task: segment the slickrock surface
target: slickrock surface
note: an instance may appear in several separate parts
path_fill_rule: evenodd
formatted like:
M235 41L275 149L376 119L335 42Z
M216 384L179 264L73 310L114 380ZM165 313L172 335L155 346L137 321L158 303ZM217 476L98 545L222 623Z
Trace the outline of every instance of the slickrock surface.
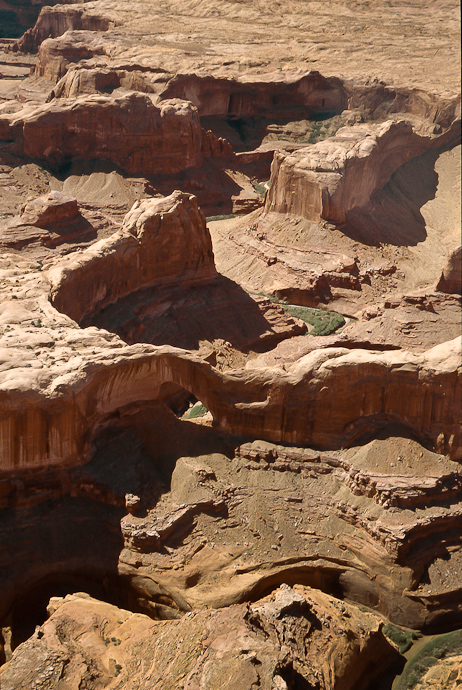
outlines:
M327 306L354 317L369 307L374 310L392 297L394 302L401 302L403 294L413 294L424 301L426 294L443 289L442 270L453 251L452 267L444 268L454 281L452 291L457 292L458 265L456 248L460 245L460 146L438 154L430 151L400 166L380 192L374 193L363 209L353 208L347 224L317 223L304 217L283 213L254 213L247 217L209 223L218 270L230 278L238 281L248 289L274 295L293 303L311 306ZM306 204L307 194L298 196L293 189L286 198L300 198L299 204ZM324 146L325 150L332 139L302 150L299 154ZM369 174L356 178L357 185L369 183ZM440 319L438 329L445 328L446 319ZM340 174L328 173L339 181Z
M27 686L36 679L49 689L78 686L113 688L175 690L180 687L189 690L205 687L211 690L234 689L250 690L256 686L266 690L287 688L289 683L309 680L322 690L365 688L368 680L375 675L374 665L378 662L380 671L395 659L396 653L381 631L382 623L378 617L310 589L283 585L271 595L252 604L244 604L212 611L191 612L179 621L152 621L146 616L119 609L81 593L51 600L49 608L51 617L17 652L2 672L2 687L6 690Z
M433 90L457 88L459 82L458 19L458 3L439 0L424 8L416 2L404 5L396 0L392 4L380 2L368 7L356 0L307 3L303 0L290 0L283 7L277 0L248 3L220 0L198 3L194 0L173 0L161 5L154 0L136 0L128 6L120 0L95 0L83 5L53 8L45 12L31 38L35 45L48 36L57 36L67 30L96 29L98 20L112 59L124 63L134 60L139 65L158 68L175 73L190 72L200 75L214 73L218 76L242 74L277 73L284 75L295 68L312 69L342 77L383 80L387 83Z
M0 1L0 687L9 690L378 690L397 688L405 649L415 640L415 630L430 635L462 627L461 448L459 6L453 0L89 0L88 2ZM460 680L460 648L452 650L414 679L420 689L455 684ZM422 638L406 654L410 658L425 642Z

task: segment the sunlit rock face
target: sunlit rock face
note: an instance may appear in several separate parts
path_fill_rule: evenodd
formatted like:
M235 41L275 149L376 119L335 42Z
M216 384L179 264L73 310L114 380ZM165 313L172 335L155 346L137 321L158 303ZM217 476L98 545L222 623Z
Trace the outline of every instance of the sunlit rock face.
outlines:
M434 637L462 625L460 258L460 124L459 15L455 1L393 8L389 2L276 3L180 0L101 0L32 5L6 1L0 11L0 200L0 687L4 688L211 690L367 690L391 686L419 632L432 635L432 668L414 663L415 687L456 683L460 649Z

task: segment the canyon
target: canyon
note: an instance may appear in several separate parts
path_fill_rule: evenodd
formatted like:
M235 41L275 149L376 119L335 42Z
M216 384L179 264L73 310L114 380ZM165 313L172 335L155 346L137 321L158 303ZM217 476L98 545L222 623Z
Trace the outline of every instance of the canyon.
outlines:
M398 690L460 683L462 608L462 525L460 155L459 18L453 0L424 3L338 1L329 2L216 0L31 2L0 5L0 688L178 690ZM428 644L442 647L427 665L418 662Z

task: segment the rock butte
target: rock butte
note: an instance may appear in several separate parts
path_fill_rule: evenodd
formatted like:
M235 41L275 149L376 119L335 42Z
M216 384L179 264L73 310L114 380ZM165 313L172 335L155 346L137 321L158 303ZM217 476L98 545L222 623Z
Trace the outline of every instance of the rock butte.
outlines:
M0 590L0 688L66 688L330 690L400 690L414 672L416 687L457 687L462 650L453 644L429 669L412 662L413 647L403 674L403 650L420 632L437 635L461 627L462 552L461 547L462 483L460 302L461 298L459 24L456 3L346 2L133 1L99 0L55 4L27 1L0 5Z

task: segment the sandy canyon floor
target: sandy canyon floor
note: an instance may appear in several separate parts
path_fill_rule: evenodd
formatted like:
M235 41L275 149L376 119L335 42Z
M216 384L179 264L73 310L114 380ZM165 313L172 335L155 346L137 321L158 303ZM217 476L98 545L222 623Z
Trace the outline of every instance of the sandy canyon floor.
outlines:
M327 2L218 0L98 0L56 3L0 1L0 642L0 690L361 690L456 689L462 682L462 536L460 153L460 19L458 3L448 0L331 0Z

